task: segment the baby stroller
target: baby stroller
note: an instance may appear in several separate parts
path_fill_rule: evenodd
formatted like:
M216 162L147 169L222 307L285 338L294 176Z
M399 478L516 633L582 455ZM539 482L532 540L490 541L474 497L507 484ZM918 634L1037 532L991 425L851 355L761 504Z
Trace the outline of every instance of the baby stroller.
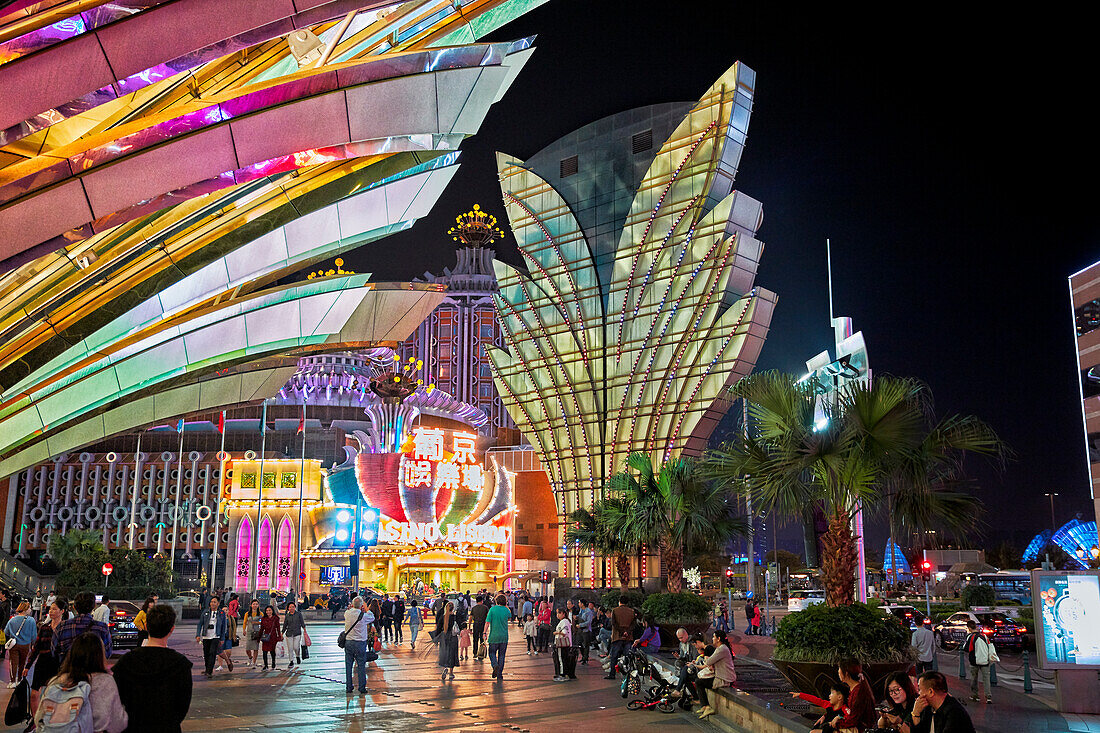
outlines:
M632 648L619 658L617 669L624 675L620 688L620 696L625 699L629 696L641 694L644 679L648 676L650 664L644 653Z
M634 710L655 708L664 713L675 713L677 702L672 696L676 689L676 680L665 675L661 667L646 659L637 662L640 676L641 697L630 700L627 705L629 709ZM644 681L647 676L653 684L647 686Z

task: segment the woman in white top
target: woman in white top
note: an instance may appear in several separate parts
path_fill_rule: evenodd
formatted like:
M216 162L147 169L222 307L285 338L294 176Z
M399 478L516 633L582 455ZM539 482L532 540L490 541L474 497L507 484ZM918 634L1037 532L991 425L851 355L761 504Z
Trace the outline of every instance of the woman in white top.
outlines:
M703 662L705 666L713 670L714 676L713 688L729 687L736 679L736 673L734 665L734 656L726 632L716 629L713 636L714 653L708 656ZM704 706L699 713L700 720L716 712L709 704L709 699L703 699Z
M35 722L40 724L47 711L48 694L51 687L71 687L83 681L91 687L87 700L92 712L93 730L111 733L120 733L128 727L128 715L121 703L113 676L107 672L104 646L98 636L89 631L75 639L56 676L49 683L41 696Z

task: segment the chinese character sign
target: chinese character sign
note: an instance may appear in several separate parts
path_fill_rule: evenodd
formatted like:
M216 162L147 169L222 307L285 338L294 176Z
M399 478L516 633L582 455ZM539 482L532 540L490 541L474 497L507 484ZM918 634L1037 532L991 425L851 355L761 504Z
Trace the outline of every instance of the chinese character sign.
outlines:
M438 462L443 460L444 431L442 429L424 428L417 427L414 431L413 439L414 443L413 458L417 460L433 461Z

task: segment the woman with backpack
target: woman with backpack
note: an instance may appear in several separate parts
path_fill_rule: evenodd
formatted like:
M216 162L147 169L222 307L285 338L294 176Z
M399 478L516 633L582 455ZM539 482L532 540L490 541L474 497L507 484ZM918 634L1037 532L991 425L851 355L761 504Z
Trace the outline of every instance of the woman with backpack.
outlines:
M264 664L263 669L268 670L267 658L270 653L272 670L277 670L276 661L276 646L282 638L280 630L280 621L273 605L268 605L264 610L264 615L260 620L259 624L261 648L263 653Z
M85 632L75 639L58 673L42 692L35 717L36 730L43 732L82 731L105 731L109 733L120 733L128 727L128 715L119 698L118 690L113 677L107 672L104 645L95 633Z

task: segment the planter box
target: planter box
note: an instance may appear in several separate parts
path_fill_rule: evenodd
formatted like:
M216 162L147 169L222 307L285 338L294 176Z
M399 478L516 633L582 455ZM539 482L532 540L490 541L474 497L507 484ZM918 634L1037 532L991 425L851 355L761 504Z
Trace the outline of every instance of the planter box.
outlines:
M828 699L829 684L840 681L836 673L836 665L819 662L790 662L772 658L771 661L796 690ZM864 675L870 684L877 699L882 699L885 695L884 691L886 678L894 672L907 670L913 665L907 661L902 663L882 663L863 665Z

